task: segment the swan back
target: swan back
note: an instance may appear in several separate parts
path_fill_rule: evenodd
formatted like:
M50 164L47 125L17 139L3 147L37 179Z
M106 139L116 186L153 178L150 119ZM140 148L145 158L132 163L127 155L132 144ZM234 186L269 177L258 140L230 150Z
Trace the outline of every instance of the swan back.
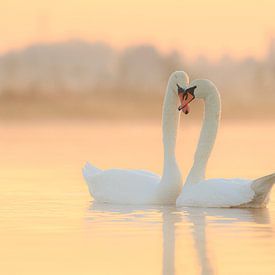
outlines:
M177 205L180 206L213 207L230 207L239 205L251 201L253 198L255 193L250 187L252 181L243 179L221 179L218 178L214 179L209 179L201 181L195 184L185 185L184 186L180 196L177 200Z

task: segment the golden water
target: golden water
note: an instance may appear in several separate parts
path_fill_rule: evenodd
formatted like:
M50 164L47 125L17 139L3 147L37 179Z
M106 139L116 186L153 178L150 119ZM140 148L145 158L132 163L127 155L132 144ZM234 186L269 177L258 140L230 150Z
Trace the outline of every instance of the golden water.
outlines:
M0 245L0 266L1 274L9 275L26 274L67 274L92 275L167 274L275 274L275 192L272 193L269 209L260 210L238 209L217 209L162 207L138 207L93 204L81 175L81 168L87 159L101 168L119 167L147 169L161 174L162 164L161 129L158 123L148 122L77 122L56 122L2 123L0 127ZM209 163L207 177L240 177L255 178L275 171L275 125L271 122L223 122L214 150ZM184 175L189 170L200 126L192 123L192 119L184 120L179 131L177 152L178 160Z

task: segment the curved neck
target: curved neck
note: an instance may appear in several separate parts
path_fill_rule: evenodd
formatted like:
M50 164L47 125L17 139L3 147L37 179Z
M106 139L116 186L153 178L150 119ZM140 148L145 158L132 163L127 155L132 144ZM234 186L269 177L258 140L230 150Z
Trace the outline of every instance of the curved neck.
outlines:
M168 85L163 105L162 118L162 136L164 151L164 166L165 168L165 163L169 162L174 162L176 161L175 156L175 148L176 144L177 132L179 121L179 117L180 113L178 110L179 101L178 97L174 92Z
M176 93L172 89L171 85L168 84L165 97L163 105L162 120L162 134L164 151L163 170L161 181L159 186L162 194L162 196L169 196L167 193L168 189L171 197L172 192L177 196L182 182L180 171L177 164L175 154L175 150L177 134L180 112L178 111L179 99Z
M201 131L199 140L195 154L194 159L193 165L186 180L186 184L192 184L197 183L205 178L205 172L209 156L210 156L216 137L220 119L220 97L218 92L216 89L212 88L204 99L205 106L203 124Z

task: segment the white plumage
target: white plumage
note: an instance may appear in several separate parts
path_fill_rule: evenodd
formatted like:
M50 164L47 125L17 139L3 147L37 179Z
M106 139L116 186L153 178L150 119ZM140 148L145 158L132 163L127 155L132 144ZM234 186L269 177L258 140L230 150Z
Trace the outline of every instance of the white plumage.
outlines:
M175 72L170 76L167 87L163 108L163 117L162 122L163 136L164 156L163 173L161 177L150 172L141 170L125 170L119 169L101 170L87 163L83 169L83 175L89 188L90 193L95 201L106 203L129 204L174 204L181 190L182 184L181 174L176 161L175 152L176 137L179 118L179 113L177 108L179 103L177 84L186 87L189 81L187 75L183 72Z
M205 107L204 120L196 152L194 158L194 162L181 193L176 202L177 206L215 207L255 207L253 208L265 207L268 202L270 190L275 182L275 173L255 180L235 179L209 179L205 180L205 173L207 162L214 144L219 124L220 116L220 98L218 90L213 83L207 80L195 80L189 86L197 86L194 93L196 98L202 98L205 103Z
M87 163L83 169L83 174L89 188L90 193L97 202L124 204L174 204L176 200L177 206L214 207L264 207L268 202L270 190L275 182L275 173L255 180L237 179L209 179L205 180L205 172L208 160L214 144L219 124L220 116L220 98L218 90L213 83L207 80L195 80L189 85L196 88L194 92L195 97L203 99L205 103L205 107L204 120L196 152L194 158L194 163L187 177L185 184L181 191L182 182L181 175L175 157L175 147L179 116L177 109L178 101L177 84L181 85L181 87L186 88L188 83L188 76L183 72L175 72L170 76L163 106L163 119L162 123L163 135L164 156L163 173L161 177L148 171L140 170L125 170L119 169L101 170Z
M112 169L102 171L95 173L91 173L91 171L95 171L95 168L88 163L87 163L83 169L83 174L87 183L88 183L89 191L96 201L109 203L128 204L146 204L157 203L157 197L155 196L160 179L159 176L150 172L141 170Z
M235 179L210 179L202 181L198 183L184 186L182 190L182 195L178 202L182 205L188 206L207 207L230 207L234 205L236 206L250 201L253 199L254 193L250 187L251 183L251 180Z

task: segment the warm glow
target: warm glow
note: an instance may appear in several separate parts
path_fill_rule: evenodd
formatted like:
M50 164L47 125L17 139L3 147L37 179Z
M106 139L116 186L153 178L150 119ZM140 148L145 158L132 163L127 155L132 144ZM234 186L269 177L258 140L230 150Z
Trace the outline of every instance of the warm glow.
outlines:
M1 274L14 275L47 275L51 274L82 275L132 275L227 274L274 274L274 263L275 241L274 237L275 209L275 189L272 193L269 209L255 210L245 209L201 208L177 208L173 206L126 206L93 204L81 174L81 167L88 158L100 168L116 167L146 169L160 173L162 168L162 152L160 123L143 123L134 121L122 123L94 122L44 123L38 123L30 122L22 123L2 123L0 129L1 143L0 166L1 190L0 195L1 205L0 210ZM275 130L274 123L254 123L223 123L213 154L210 159L207 176L212 177L243 177L256 178L274 171L274 152L272 145L275 139ZM191 117L183 116L177 144L178 162L185 176L190 166L200 127Z
M108 0L79 1L73 0L68 1L62 0L58 1L10 0L1 3L0 16L0 29L1 39L0 52L5 52L15 48L20 48L38 42L55 42L78 38L90 41L101 40L119 48L138 43L152 43L164 51L176 49L182 52L189 58L202 54L215 59L226 52L236 57L241 57L249 55L260 57L264 55L267 43L275 28L274 14L275 2L270 0L256 1L247 1L212 0L208 1L198 0L188 0L184 1L174 0L169 1L143 0L134 1L118 0L114 1Z

